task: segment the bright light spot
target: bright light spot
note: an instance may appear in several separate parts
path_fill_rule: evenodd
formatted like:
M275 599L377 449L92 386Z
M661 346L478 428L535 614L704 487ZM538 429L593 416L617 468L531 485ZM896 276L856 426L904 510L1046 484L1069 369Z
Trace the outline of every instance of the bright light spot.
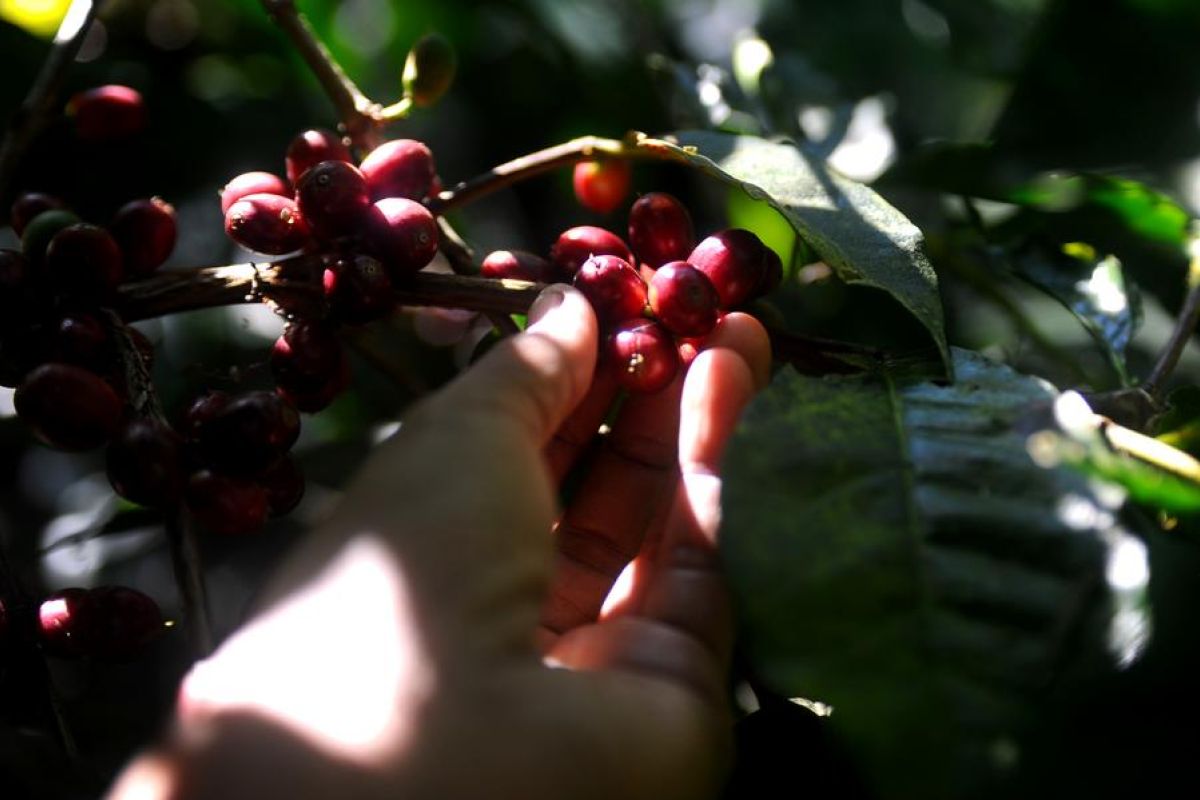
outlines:
M399 421L391 421L376 426L371 430L370 439L374 445L378 445L391 438L401 429L402 423Z
M845 135L828 159L830 165L852 179L868 182L873 180L883 173L895 158L896 147L894 139L886 121L886 105L881 97L866 97L857 104Z
M812 141L820 142L827 138L832 130L834 119L834 111L826 106L806 106L801 108L798 117L798 122L805 136Z
M1100 427L1098 418L1091 409L1082 395L1074 391L1063 392L1054 402L1054 416L1059 427L1066 433L1075 438L1087 438Z
M15 389L6 387L0 387L0 418L7 418L15 415L15 408L13 400Z
M406 583L391 549L371 538L361 537L351 542L324 570L299 591L270 609L228 640L213 657L199 664L185 681L180 699L180 714L191 716L217 710L238 710L258 714L279 723L331 754L363 763L380 763L392 759L409 743L418 708L429 698L436 679L416 634L418 629Z
M1144 589L1148 584L1150 576L1147 549L1144 543L1132 537L1127 536L1121 538L1109 551L1106 569L1106 578L1111 588L1119 591L1138 590Z
M284 320L280 317L265 304L254 303L225 307L225 314L230 323L260 339L272 341L278 338L282 333L285 326Z
M945 17L939 11L919 0L903 0L901 8L903 18L906 24L915 37L929 45L943 47L949 43L950 37L950 27Z
M1101 261L1094 269L1089 279L1077 283L1075 288L1093 301L1098 310L1106 314L1115 315L1125 311L1128 306L1123 274L1120 261L1113 256L1109 256Z
M0 18L37 36L47 37L55 33L70 5L70 0L0 0Z
M638 569L636 561L631 561L624 567L604 600L600 614L601 619L611 616L630 600Z
M124 772L108 796L125 800L155 800L176 795L173 773L165 760L150 756L139 758Z
M826 717L831 716L834 710L833 706L822 702L800 697L788 698L790 702L808 709L817 716Z
M1057 518L1066 526L1074 530L1086 531L1107 528L1113 525L1115 521L1113 514L1097 505L1091 498L1082 495L1064 494L1058 501L1056 511Z
M743 91L757 92L762 72L773 64L773 55L769 44L751 32L740 35L732 54L732 65L735 78Z

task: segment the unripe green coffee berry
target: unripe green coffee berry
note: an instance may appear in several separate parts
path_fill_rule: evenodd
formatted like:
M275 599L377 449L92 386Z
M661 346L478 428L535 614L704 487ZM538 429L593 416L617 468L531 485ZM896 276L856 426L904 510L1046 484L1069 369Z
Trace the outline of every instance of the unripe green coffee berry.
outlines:
M424 36L415 43L408 54L402 76L402 84L405 96L410 98L416 106L429 106L436 102L449 88L454 78L457 66L456 54L450 42L439 34L432 33Z

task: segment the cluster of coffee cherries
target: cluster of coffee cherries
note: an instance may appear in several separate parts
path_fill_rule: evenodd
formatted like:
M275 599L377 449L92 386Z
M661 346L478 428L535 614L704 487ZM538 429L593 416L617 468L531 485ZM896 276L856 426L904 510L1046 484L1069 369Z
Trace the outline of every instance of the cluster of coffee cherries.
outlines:
M269 363L281 393L302 411L313 412L326 407L348 382L347 361L335 333L337 323L360 324L387 316L394 308L394 288L430 263L438 250L438 227L434 217L420 201L439 189L432 152L423 142L410 139L391 140L374 149L356 166L345 142L331 131L315 129L299 133L288 145L285 156L286 178L261 170L237 175L220 192L226 232L234 241L255 252L278 255L301 250L325 255L323 286L329 315L321 319L294 320L273 347Z
M90 589L68 588L54 592L35 604L16 604L10 607L0 600L0 650L36 644L44 653L65 658L87 657L113 661L127 660L141 652L164 628L163 615L154 600L142 592L124 586L103 586Z
M711 332L721 315L773 290L782 278L782 260L752 232L742 229L720 230L697 243L690 214L680 200L664 192L644 194L632 204L628 225L629 243L611 231L595 226L576 226L563 232L550 249L549 259L528 252L503 250L488 254L482 265L483 276L549 282L570 282L589 299L606 334L600 359L615 372L618 383L632 392L648 393L660 390L673 380L681 366L680 348ZM576 191L580 182L576 171Z

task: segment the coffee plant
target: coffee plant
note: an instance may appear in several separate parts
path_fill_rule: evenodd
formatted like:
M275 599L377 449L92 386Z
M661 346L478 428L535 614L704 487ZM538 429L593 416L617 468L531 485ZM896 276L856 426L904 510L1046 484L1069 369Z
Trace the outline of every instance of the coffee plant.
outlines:
M772 339L773 379L745 414L726 457L721 556L738 612L738 646L730 688L737 753L723 796L968 798L1189 795L1199 648L1187 610L1200 602L1200 358L1188 347L1200 318L1199 136L1200 20L1189 2L749 2L424 4L274 0L0 3L5 131L0 151L0 368L5 483L0 511L0 781L6 797L96 797L169 718L181 675L240 623L262 579L417 401L520 328L544 285L569 282L588 299L601 325L599 369L629 397L670 386L727 312L754 314Z

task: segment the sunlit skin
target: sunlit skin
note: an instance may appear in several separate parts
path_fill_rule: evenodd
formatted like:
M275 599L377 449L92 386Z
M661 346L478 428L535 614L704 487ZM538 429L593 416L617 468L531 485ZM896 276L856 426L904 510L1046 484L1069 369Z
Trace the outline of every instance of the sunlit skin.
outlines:
M728 601L713 549L720 516L718 462L742 408L767 377L770 351L761 326L746 315L728 314L684 373L662 392L628 399L565 510L558 503L556 486L579 462L617 393L612 381L594 374L598 326L584 298L569 287L549 287L531 310L529 331L504 341L461 377L411 411L396 436L376 449L328 520L296 550L266 593L261 612L186 680L173 733L131 766L109 795L120 800L179 798L690 798L715 795L731 755L725 685L732 637ZM622 571L621 591L609 593Z

